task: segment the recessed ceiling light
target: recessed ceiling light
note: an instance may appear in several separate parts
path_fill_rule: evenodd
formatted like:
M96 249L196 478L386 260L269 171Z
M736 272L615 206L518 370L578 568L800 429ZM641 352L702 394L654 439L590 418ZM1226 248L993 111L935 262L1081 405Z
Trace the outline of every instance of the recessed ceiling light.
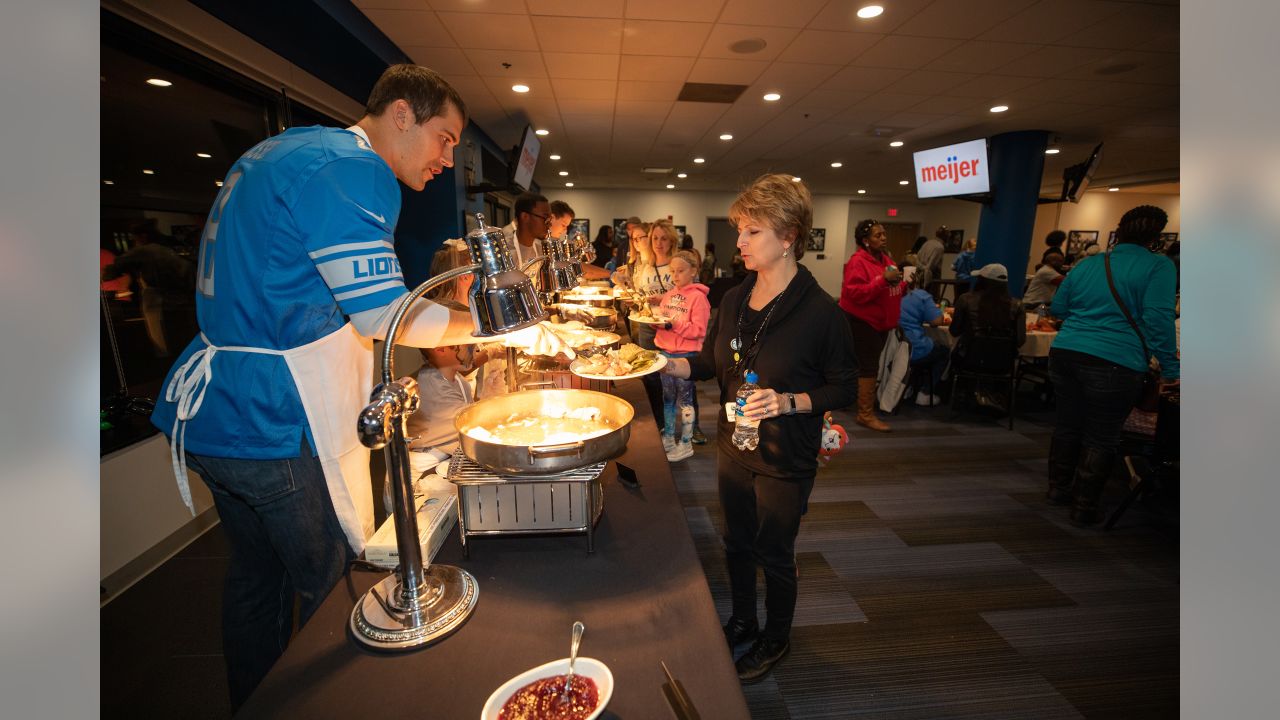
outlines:
M719 135L719 139L723 141L729 141L733 139L733 135L726 133Z
M545 129L535 129L535 134L539 136L544 136L549 135L549 130Z
M222 187L224 183L220 180L216 180L214 184L218 187Z
M682 179L687 178L687 173L678 173L676 177Z
M864 189L860 189L856 192L859 194L866 194L867 191Z
M909 184L909 181L907 180L902 180L898 182L900 183L899 184L904 186Z
M1056 148L1049 148L1045 150L1045 155L1055 155L1060 153L1060 149Z
M151 169L144 169L143 168L142 173L148 175L154 175L155 171Z
M764 94L763 99L768 102L775 102L781 99L781 94L774 92Z
M892 141L889 145L894 148L903 146L905 142L901 141Z
M878 5L869 5L859 9L857 12L857 17L864 19L870 19L878 16L883 13L883 7Z
M512 86L512 91L519 93L526 93L530 91L529 86L521 84L517 84Z
M570 172L566 171L559 171L559 175L562 176L568 176Z
M797 176L793 176L792 179L793 182L799 182L801 181L801 177Z
M565 187L574 187L574 183L572 182L566 182L565 185Z
M842 166L842 162L833 162L829 165L833 168L841 168Z
M202 158L207 159L212 157L211 154L200 152L199 152L195 154L198 158Z
M693 159L693 163L700 164L705 163L705 159L700 157L697 157Z
M553 154L548 157L553 161L557 161L561 159L561 156L557 154Z
M673 184L667 184L666 187L668 189L674 189L676 186Z
M1005 105L998 105L990 108L990 112L995 113L999 113L1007 111L1009 108Z
M104 185L114 185L114 181L110 180L105 180L105 179L102 181Z
M150 78L146 80L147 84L158 87L168 87L172 85L172 82L163 79L155 78Z
M1120 188L1116 187L1111 187L1107 189L1110 192L1118 192Z

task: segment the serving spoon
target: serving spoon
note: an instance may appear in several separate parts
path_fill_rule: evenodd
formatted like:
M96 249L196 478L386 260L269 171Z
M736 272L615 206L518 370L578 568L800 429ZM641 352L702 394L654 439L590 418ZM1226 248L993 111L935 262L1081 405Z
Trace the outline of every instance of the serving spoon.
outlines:
M565 684L559 699L561 704L567 704L572 701L571 688L571 684L574 674L574 667L580 644L585 628L584 624L576 620L572 627L572 631L571 650L569 668L566 678Z

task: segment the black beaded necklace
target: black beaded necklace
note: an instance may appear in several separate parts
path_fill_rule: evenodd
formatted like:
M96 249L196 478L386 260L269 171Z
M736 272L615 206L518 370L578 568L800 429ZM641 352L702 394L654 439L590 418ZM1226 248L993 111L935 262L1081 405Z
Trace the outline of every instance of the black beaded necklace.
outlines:
M753 285L747 297L740 306L736 325L737 333L735 337L729 341L730 348L733 352L734 371L750 371L750 364L758 353L759 346L758 342L768 325L775 309L780 305L780 301L786 293L787 287L771 300L760 312L767 311L763 320L751 340L751 344L744 350L742 341L745 313L755 289Z

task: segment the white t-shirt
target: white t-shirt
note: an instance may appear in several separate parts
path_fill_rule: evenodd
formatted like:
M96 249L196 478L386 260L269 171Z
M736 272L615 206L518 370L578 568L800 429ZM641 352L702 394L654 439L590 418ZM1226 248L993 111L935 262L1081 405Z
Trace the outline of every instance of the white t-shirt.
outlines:
M459 373L451 382L437 369L429 365L424 365L417 374L421 402L418 410L407 419L408 437L416 437L410 444L412 448L441 448L451 454L456 448L458 436L454 423L455 416L464 408L473 402L471 385Z
M517 270L526 262L543 254L541 244L535 240L532 245L527 247L521 244L517 237L516 227L514 221L502 228L503 233L509 244L516 262Z

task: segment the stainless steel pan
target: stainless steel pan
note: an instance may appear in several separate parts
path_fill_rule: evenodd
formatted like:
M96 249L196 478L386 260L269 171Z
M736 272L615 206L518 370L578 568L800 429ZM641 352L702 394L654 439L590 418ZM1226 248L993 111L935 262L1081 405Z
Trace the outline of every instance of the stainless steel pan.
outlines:
M486 399L467 408L458 415L455 422L463 452L477 463L498 473L521 475L552 475L616 457L625 451L635 410L628 402L606 393L576 389L543 389L517 392ZM477 439L466 431L475 427L492 428L505 422L512 416L559 416L565 411L585 407L598 408L615 429L603 435L560 445L508 445Z

